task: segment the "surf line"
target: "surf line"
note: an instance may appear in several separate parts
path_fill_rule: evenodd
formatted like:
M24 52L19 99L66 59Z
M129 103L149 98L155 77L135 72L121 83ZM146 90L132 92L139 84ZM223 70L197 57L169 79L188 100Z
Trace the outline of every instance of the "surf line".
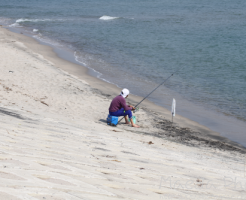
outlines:
M135 109L133 112L135 113L136 112L139 110L138 106L147 98L156 90L162 85L175 74L179 72L180 70L184 68L185 67L181 67L181 68L174 72L160 84L153 90L145 97L138 103L136 104ZM118 125L120 121L123 121L121 120L125 117L123 117L118 121Z

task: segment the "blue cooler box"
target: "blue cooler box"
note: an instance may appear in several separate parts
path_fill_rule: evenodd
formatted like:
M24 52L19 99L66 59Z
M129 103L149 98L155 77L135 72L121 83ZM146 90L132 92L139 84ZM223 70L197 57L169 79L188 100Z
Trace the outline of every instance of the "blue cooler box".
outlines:
M118 123L118 118L119 117L115 116L108 115L107 120L107 124L109 125L116 126Z

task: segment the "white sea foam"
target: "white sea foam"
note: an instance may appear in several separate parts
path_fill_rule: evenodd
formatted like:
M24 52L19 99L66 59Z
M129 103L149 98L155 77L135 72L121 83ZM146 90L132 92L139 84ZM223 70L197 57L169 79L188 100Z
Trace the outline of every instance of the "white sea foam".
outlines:
M97 78L99 78L102 74L98 71L91 67L87 65L85 61L82 61L82 57L80 56L81 57L78 56L76 50L74 53L75 60L80 63L84 65L86 67L90 69L96 73L97 74Z
M16 22L8 26L11 27L23 27L19 24L21 23L26 22L32 22L47 21L51 21L51 19L29 19L19 18L21 19L17 19Z
M118 19L120 17L115 17L104 15L98 19L103 20L111 20Z
M38 32L40 30L36 29L33 29L33 32Z
M11 27L23 27L18 24L20 23L14 23L8 26Z
M85 61L82 61L82 57L80 55L80 57L78 56L76 50L74 53L75 60L80 63L84 65L82 66L84 66L90 69L96 73L97 74L96 77L102 80L111 84L113 84L117 86L118 87L119 87L118 85L114 83L109 81L109 80L102 78L103 74L91 67L86 64Z
M39 33L38 35L34 35L33 37L38 40L45 43L55 46L60 47L64 46L58 42L55 41L48 38L43 37L42 34Z
M16 23L29 22L33 22L46 21L51 21L51 19L29 19L19 18L21 19L17 19L16 22Z
M87 67L86 63L81 61L81 59L80 61L78 55L77 57L77 52L75 50L74 54L75 60L80 63Z

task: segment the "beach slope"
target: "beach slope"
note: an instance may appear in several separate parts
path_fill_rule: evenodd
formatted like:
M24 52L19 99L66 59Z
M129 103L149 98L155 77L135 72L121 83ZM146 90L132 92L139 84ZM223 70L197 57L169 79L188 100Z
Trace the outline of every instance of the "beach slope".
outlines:
M151 122L155 121L156 115L145 109L140 110L137 117L142 128L137 129L124 125L113 127L107 126L105 121L112 96L105 95L86 81L71 74L59 68L55 62L46 58L45 53L41 54L30 48L14 34L0 27L0 141L0 199L7 200L19 200L23 199L38 200L44 199L53 200L105 199L109 200L122 199L245 199L246 193L245 159L244 149L232 145L228 143L200 137L200 141L195 139L199 136L195 132L188 137L182 137L192 130L174 126L167 126L168 120L151 127Z

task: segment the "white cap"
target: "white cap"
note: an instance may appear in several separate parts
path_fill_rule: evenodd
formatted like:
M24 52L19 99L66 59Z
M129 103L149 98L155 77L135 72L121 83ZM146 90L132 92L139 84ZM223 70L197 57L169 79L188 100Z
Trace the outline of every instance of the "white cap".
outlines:
M125 99L128 94L129 96L129 92L130 93L128 89L124 88L121 92L121 94L120 95L124 97Z

